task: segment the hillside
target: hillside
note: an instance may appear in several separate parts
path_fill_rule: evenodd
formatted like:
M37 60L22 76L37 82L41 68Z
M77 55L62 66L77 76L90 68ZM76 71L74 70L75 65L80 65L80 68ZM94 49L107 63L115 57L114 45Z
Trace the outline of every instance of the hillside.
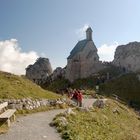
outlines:
M55 81L52 82L46 89L53 91L60 91L69 87L74 89L75 88L89 90L94 91L97 83L98 85L99 83L99 94L102 94L106 96L112 96L112 94L116 94L117 95L124 101L128 104L129 104L133 107L138 108L140 108L140 86L139 73L126 73L123 69L110 65L110 66L103 70L99 72L95 75L91 77L80 79L75 80L73 83L71 83L64 79L59 79ZM107 77L107 73L109 73L109 79L105 78Z
M137 74L132 73L130 74L126 74L114 79L100 85L100 93L106 95L111 96L109 95L115 94L117 95L126 102L132 105L138 107L136 106L140 107L140 82L138 78Z
M25 98L29 97L30 98L56 98L60 97L56 94L52 92L44 90L39 86L35 84L29 80L27 79L23 76L19 76L15 75L5 72L0 71L0 98Z
M109 77L112 78L112 77L116 77L122 73L122 70L117 67L113 66L114 65L109 65L108 67L103 70L100 71L92 76L86 78L78 79L77 79L72 83L67 80L63 78L59 79L59 78L54 81L48 85L48 83L41 86L44 88L52 91L57 91L71 87L72 88L76 88L89 89L93 89L97 83L98 77L100 77L100 81L98 82L102 82L104 80L105 82L106 78L108 72L109 73Z
M56 126L57 130L62 134L63 139L68 140L96 140L139 140L140 138L139 132L140 130L140 122L139 118L135 113L133 110L122 104L116 101L109 99L108 100L105 107L103 108L98 108L94 107L88 111L72 110L76 113L70 115L62 114L57 115L57 116L53 121L51 124Z

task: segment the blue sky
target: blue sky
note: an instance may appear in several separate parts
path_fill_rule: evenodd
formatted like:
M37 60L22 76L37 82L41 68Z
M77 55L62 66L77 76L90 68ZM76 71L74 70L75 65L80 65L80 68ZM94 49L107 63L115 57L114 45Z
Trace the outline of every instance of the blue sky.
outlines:
M125 44L129 42L136 41L140 41L140 1L138 0L74 0L0 0L0 41L3 42L6 40L16 39L18 43L17 47L21 48L20 53L28 53L32 51L36 52L38 56L44 56L49 58L51 63L54 68L58 66L64 67L66 64L66 59L70 52L77 42L79 40L84 38L82 30L84 26L89 25L93 30L93 40L98 48L103 52L105 51L106 53L112 49L107 50L109 47L112 48L117 44ZM101 56L103 61L107 58ZM113 54L109 53L108 56Z

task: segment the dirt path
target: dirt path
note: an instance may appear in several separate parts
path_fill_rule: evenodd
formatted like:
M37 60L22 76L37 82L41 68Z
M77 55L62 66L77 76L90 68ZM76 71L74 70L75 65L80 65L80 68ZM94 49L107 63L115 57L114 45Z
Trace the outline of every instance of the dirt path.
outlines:
M43 112L37 113L25 116L24 116L17 118L17 121L13 123L8 132L8 133L1 135L0 136L0 140L61 140L61 139L60 135L59 135L54 127L50 127L49 124L55 116L57 114L64 111L65 110L51 110L53 111Z
M18 118L17 117L17 121L13 123L8 132L8 133L1 135L0 136L0 140L62 140L59 134L54 127L50 127L49 124L56 115L62 112L64 112L64 110L53 110L51 111L43 112L32 114L26 116L22 116ZM93 103L98 99L84 99L83 102L83 107L92 107ZM103 99L104 101L107 99Z
M93 103L97 101L97 99L84 99L83 102L83 107L85 107L89 108L93 106ZM107 99L99 99L102 100L104 102L106 102Z

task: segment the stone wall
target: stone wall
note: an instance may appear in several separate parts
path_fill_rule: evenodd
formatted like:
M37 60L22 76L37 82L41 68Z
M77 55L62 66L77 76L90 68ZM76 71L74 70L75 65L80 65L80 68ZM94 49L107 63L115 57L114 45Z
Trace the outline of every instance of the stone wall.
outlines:
M46 99L34 99L34 100L29 98L26 98L22 99L0 99L0 103L7 102L8 102L8 108L11 109L24 110L22 109L28 110L32 110L38 108L42 106L50 106L54 105L52 106L59 104L66 104L66 100L64 99L59 99L55 100L57 99L52 100Z

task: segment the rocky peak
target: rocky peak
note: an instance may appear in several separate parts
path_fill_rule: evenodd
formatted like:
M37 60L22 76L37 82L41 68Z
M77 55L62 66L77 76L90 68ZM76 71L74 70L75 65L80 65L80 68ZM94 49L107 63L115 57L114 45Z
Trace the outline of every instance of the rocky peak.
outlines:
M52 81L53 81L59 78L60 80L60 78L64 78L65 76L65 68L57 67L53 72L52 76L51 74Z
M117 47L114 58L113 63L114 64L117 66L125 68L127 70L135 72L140 70L140 42L131 42L125 45L121 45Z
M38 58L34 64L33 65L29 65L26 69L26 77L31 80L35 82L36 83L45 79L47 79L48 76L52 74L52 68L48 58L40 58L42 57Z
M115 57L121 56L126 57L128 57L130 55L137 55L135 54L140 55L140 42L130 42L130 43L126 45L122 45L118 46L115 53Z

